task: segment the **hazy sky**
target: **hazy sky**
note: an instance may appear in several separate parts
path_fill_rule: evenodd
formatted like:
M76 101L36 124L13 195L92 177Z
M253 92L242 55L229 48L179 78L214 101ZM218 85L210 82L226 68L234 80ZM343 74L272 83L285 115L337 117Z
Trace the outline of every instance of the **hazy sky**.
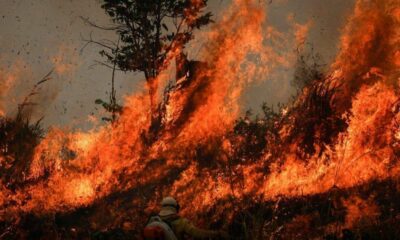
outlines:
M34 83L56 65L57 67L52 80L45 89L39 106L36 115L45 117L43 121L46 126L50 125L84 127L89 126L88 117L91 113L98 114L94 102L96 98L106 98L111 75L111 70L98 65L94 65L96 60L102 60L98 53L99 48L90 46L81 51L84 44L83 38L88 38L92 31L93 38L115 39L116 35L112 32L106 32L91 28L83 23L79 16L87 17L98 23L106 25L109 20L100 7L100 0L0 0L0 69L7 72L18 71L19 86L2 98L7 98L7 109L13 109L20 100L15 97L27 95ZM307 41L313 44L315 51L321 54L327 64L336 53L340 31L354 4L354 0L273 0L268 9L268 17L270 24L282 32L290 31L290 24L287 19L290 14L296 23L305 24L311 20L312 24ZM266 81L250 86L243 97L244 109L249 108L257 109L262 102L266 101L272 104L286 101L293 92L289 83L293 74L292 69L279 69ZM139 89L142 83L140 74L117 74L117 93L119 97ZM229 0L209 0L209 7L217 19L223 8L230 4Z

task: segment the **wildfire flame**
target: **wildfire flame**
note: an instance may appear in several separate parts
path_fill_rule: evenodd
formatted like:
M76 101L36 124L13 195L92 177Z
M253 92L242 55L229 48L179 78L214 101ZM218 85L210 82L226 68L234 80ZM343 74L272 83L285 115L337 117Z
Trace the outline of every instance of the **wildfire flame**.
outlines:
M200 59L210 64L197 72L187 89L171 93L167 108L167 120L157 139L151 144L146 143L144 136L151 124L149 118L150 104L146 94L137 94L127 97L124 110L117 122L86 133L52 129L36 148L27 178L34 183L13 192L7 189L5 183L0 184L0 221L26 213L44 214L54 212L67 212L77 208L90 205L113 194L130 192L134 195L132 201L147 212L155 209L160 198L166 195L175 195L183 207L182 213L202 222L201 212L212 213L213 221L226 215L229 220L238 210L237 203L247 201L255 202L278 201L281 197L292 198L323 193L335 188L346 189L377 180L400 177L399 153L400 149L400 122L399 87L400 4L397 0L377 1L357 1L355 9L344 30L338 55L331 67L329 76L323 82L323 90L335 89L335 93L329 104L335 116L345 122L347 127L332 137L332 143L322 145L314 144L315 153L301 156L297 153L302 138L291 137L299 126L294 125L292 120L302 116L292 115L290 109L284 116L292 118L281 123L279 135L285 145L276 147L280 152L278 157L270 148L256 161L230 164L233 144L227 136L240 112L239 98L248 81L261 78L269 73L271 66L287 64L287 60L268 43L280 43L283 37L271 27L264 29L268 19L257 1L245 0L235 0L214 28L207 33L209 40ZM348 227L360 219L359 215L374 217L380 212L375 206L365 211L371 204L355 197L342 202L350 209L345 222ZM307 28L298 26L297 38L303 39ZM305 90L294 106L301 105L309 92ZM316 136L325 134L317 124L314 128Z

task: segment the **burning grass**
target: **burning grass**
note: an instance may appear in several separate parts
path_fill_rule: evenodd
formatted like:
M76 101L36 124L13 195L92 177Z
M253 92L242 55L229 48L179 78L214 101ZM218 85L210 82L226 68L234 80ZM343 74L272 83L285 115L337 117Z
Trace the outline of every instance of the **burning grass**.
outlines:
M95 131L86 133L74 133L52 129L23 161L27 173L26 182L11 188L7 177L1 179L0 211L1 237L14 238L122 238L138 238L148 215L155 210L162 196L174 195L183 207L181 213L203 226L224 227L240 239L345 238L359 238L368 236L372 238L387 239L398 236L400 125L398 57L399 5L398 1L363 1L359 0L343 35L341 51L324 78L316 79L306 86L295 102L277 112L265 107L263 117L252 118L249 114L239 119L238 98L246 82L268 72L268 63L282 60L266 43L266 37L276 36L270 28L267 35L261 27L265 21L265 14L254 1L236 1L213 31L209 33L210 41L202 58L213 64L203 65L185 87L173 87L166 93L169 97L159 106L163 113L158 127L154 130L149 116L150 102L144 94L129 96L118 120ZM248 59L249 54L260 61L256 63Z

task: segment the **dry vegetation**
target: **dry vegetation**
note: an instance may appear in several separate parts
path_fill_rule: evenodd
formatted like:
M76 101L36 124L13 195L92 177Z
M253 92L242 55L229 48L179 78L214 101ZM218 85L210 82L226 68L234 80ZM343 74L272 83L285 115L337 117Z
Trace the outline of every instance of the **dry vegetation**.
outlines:
M301 60L294 80L300 91L292 102L275 110L266 104L262 106L262 114L254 116L250 111L240 117L231 118L235 109L225 108L225 99L235 101L229 90L242 88L243 66L248 64L247 51L257 52L264 39L255 37L242 51L232 53L232 46L248 43L248 39L231 32L247 30L257 36L264 14L248 1L240 2L217 27L217 33L213 32L214 41L207 48L204 59L214 64L202 64L198 62L188 78L171 85L164 93L164 100L158 105L156 117L147 114L154 108L152 100L141 94L130 97L116 119L97 132L77 133L50 131L44 136L39 122L32 124L20 115L16 119L3 118L0 122L0 180L0 239L139 239L147 217L156 210L161 196L173 194L181 203L183 214L202 226L227 229L234 239L395 239L399 237L400 203L399 179L400 133L400 105L398 79L398 35L400 6L397 1L373 1L369 3L359 0L344 33L341 50L329 70L322 72L319 63L304 64ZM233 22L237 17L244 18L243 23ZM382 36L383 25L387 32Z

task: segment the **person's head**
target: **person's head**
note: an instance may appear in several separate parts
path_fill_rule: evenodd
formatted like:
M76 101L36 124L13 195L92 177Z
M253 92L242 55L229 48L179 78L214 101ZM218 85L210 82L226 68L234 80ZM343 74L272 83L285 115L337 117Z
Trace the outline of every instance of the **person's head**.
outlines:
M159 215L162 216L167 216L171 215L176 214L179 212L180 207L178 203L174 198L169 196L170 197L165 197L161 202L161 209Z

